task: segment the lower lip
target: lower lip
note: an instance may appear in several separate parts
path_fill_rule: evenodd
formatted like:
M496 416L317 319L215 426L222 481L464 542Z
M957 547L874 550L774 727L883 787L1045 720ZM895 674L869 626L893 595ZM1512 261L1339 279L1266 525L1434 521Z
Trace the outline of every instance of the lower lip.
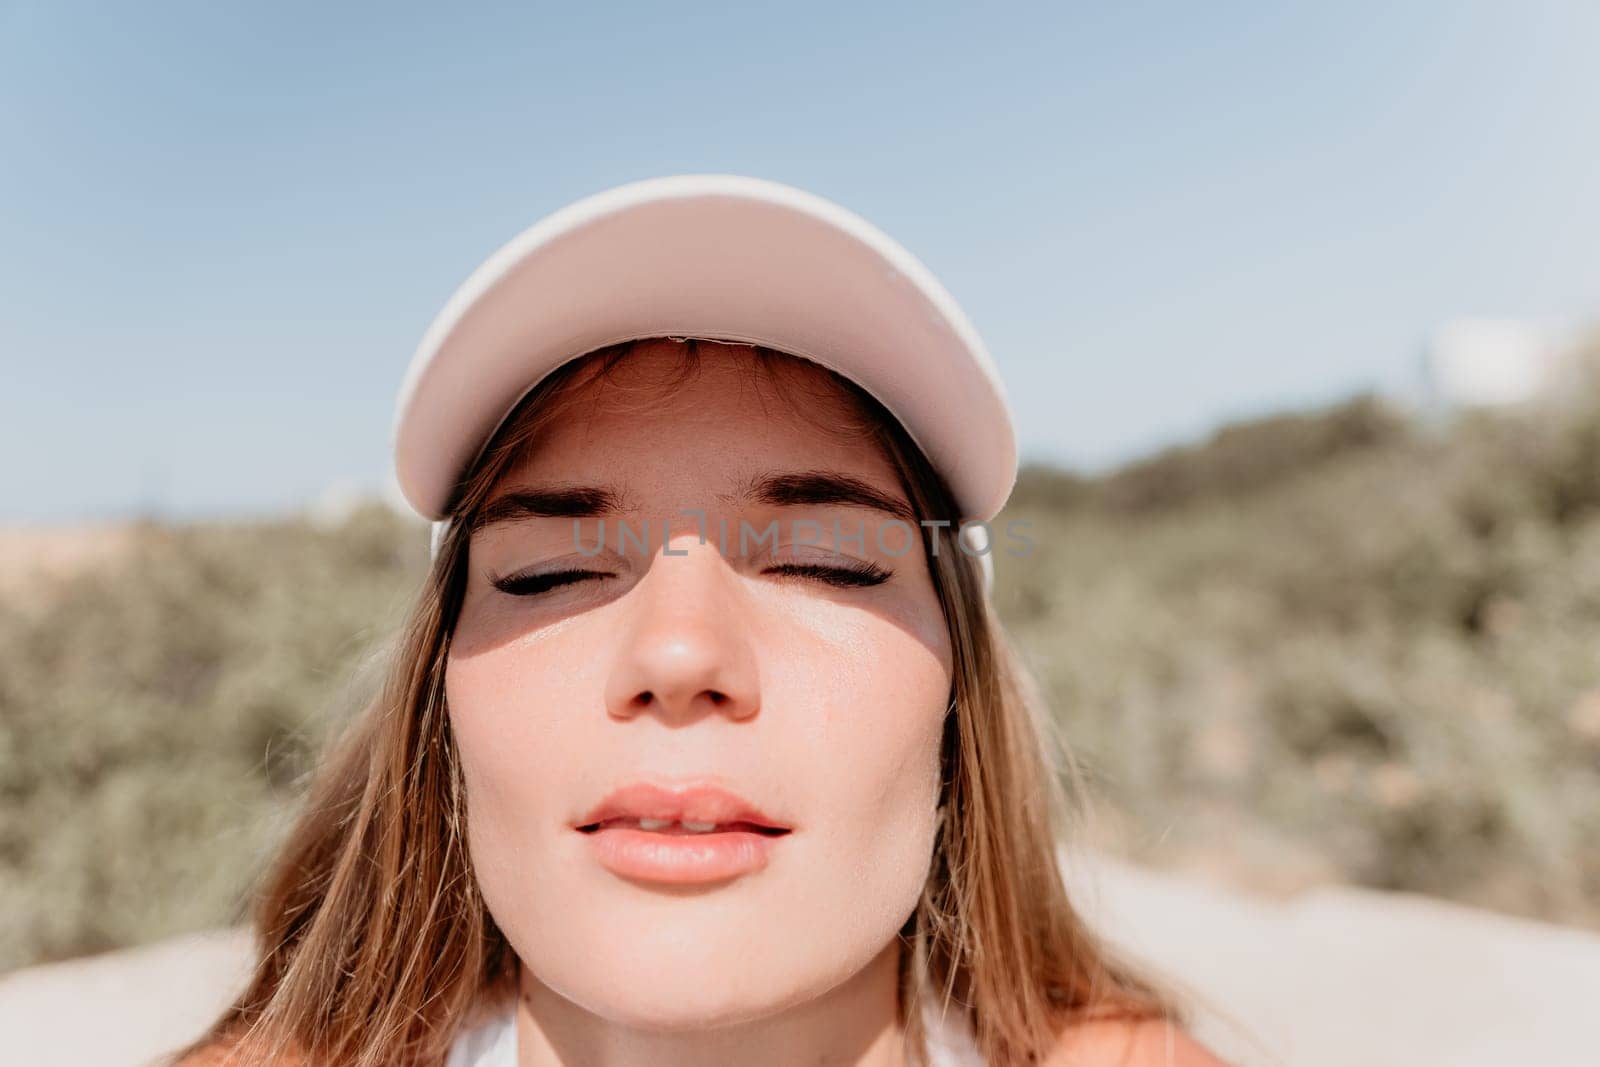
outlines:
M788 835L767 835L746 831L736 831L693 834L671 834L626 827L610 827L584 834L601 865L618 876L657 883L683 885L723 881L759 871L767 865L773 847Z

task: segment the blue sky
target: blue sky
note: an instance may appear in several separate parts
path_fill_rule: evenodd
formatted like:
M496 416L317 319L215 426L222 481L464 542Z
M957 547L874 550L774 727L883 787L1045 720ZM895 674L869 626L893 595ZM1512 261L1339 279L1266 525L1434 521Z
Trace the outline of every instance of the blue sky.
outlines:
M0 3L0 520L102 519L147 509L174 516L267 513L307 501L332 483L385 486L393 396L420 333L451 291L484 256L538 217L589 192L649 175L696 171L755 174L803 186L867 216L922 258L962 302L994 352L1014 401L1024 455L1091 470L1202 433L1224 419L1416 383L1422 340L1436 322L1465 314L1587 320L1600 310L1600 4L1068 4L961 12L952 5L521 5L461 12L401 5Z

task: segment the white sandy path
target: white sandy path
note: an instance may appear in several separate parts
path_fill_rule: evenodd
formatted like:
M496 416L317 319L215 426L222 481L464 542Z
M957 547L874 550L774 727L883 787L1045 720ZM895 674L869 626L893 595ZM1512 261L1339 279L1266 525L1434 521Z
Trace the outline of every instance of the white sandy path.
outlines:
M1129 952L1158 964L1173 981L1202 994L1194 1029L1201 1039L1233 1063L1311 1066L1594 1067L1600 1064L1600 936L1408 896L1337 888L1313 890L1285 902L1225 891L1095 857L1073 861L1067 868L1086 914ZM249 943L244 931L217 931L108 955L25 970L0 979L0 1061L35 1067L142 1064L197 1033L245 979Z

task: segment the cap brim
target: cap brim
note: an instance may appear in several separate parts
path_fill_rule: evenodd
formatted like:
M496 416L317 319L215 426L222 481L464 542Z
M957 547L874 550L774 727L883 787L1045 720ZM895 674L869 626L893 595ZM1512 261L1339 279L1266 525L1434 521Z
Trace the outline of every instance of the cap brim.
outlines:
M763 345L810 359L858 383L892 411L948 482L964 519L990 519L1000 510L1016 479L1016 447L1007 403L994 364L976 332L946 290L913 255L862 218L822 198L775 182L732 175L684 175L630 183L584 199L543 219L495 253L463 284L430 326L405 376L394 423L394 456L399 487L410 504L427 519L444 518L458 480L517 401L550 371L575 357L619 341L658 336L692 336Z

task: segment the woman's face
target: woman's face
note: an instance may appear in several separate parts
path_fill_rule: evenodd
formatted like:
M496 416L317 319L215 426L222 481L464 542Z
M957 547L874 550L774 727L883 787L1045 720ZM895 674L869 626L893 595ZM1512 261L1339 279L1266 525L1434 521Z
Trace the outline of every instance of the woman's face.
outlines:
M607 384L585 383L524 464L503 478L470 545L468 584L446 672L446 695L466 782L471 855L487 906L533 978L583 1010L626 1025L685 1029L751 1019L814 999L858 972L888 947L915 906L927 875L936 828L942 727L951 685L950 644L915 522L889 461L876 449L818 429L853 416L842 395L795 410L744 366L748 351L704 344L700 371L681 384L678 342L639 343Z

